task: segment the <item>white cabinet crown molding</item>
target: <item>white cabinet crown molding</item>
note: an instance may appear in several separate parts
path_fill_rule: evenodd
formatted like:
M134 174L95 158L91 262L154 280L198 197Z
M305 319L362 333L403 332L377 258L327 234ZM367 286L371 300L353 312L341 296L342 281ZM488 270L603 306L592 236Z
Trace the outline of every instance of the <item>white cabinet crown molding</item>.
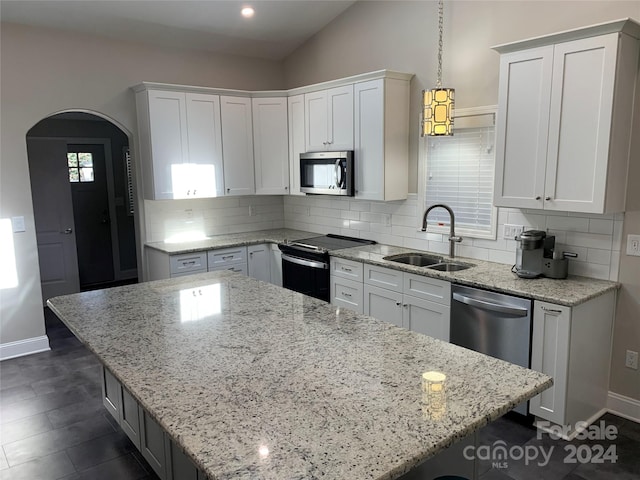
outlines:
M130 88L135 92L139 92L149 90L158 90L213 94L243 97L286 97L323 90L348 84L352 84L381 78L396 79L409 81L413 78L414 74L394 71L385 69L351 76L310 85L280 90L261 90L255 91L198 86L170 84L165 83L144 81Z
M494 50L501 54L526 49L549 45L596 36L619 32L627 34L637 39L640 39L640 23L630 18L625 18L616 20L578 28L541 36L531 38L519 41L502 44L491 47Z

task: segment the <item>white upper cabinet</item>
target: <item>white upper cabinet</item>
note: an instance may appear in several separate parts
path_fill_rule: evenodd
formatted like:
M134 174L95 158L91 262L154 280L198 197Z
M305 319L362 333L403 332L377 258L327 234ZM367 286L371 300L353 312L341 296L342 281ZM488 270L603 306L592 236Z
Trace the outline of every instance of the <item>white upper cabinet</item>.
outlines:
M220 99L218 95L186 93L187 107L187 132L189 153L190 175L186 186L193 181L194 189L192 194L196 196L215 197L224 195L224 184L222 146L222 133L220 121Z
M224 182L226 195L246 195L255 193L254 176L254 162L252 120L252 105L251 98L246 97L220 96L224 169Z
M495 187L494 192L495 205L500 206L592 213L608 213L625 210L626 180L631 136L634 92L638 67L638 25L628 20L518 43L494 48L501 53Z
M222 152L219 97L215 95L155 90L142 90L136 95L145 199L169 199L214 197L222 194Z
M328 150L332 151L353 150L354 143L353 134L354 128L353 85L346 85L330 89L304 94L305 126L305 135L306 151L319 151Z
M355 196L362 199L387 201L406 199L408 190L409 107L409 75L407 79L385 78L354 84L354 120Z
M300 94L294 96L288 97L288 129L289 151L289 170L290 174L289 185L289 193L293 195L304 195L300 190L300 154L305 152L305 108L304 95Z
M252 98L255 178L256 194L287 194L289 190L289 152L287 110L287 97L269 97L265 98Z

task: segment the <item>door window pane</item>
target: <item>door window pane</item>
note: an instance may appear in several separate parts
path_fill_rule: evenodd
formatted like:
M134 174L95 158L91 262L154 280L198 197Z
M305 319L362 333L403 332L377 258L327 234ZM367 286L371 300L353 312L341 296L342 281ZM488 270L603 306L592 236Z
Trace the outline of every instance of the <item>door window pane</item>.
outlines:
M78 160L77 153L68 153L67 155L68 163L68 167L78 167Z
M68 152L67 157L69 172L69 181L73 183L84 182L94 182L94 174L92 154L89 152Z

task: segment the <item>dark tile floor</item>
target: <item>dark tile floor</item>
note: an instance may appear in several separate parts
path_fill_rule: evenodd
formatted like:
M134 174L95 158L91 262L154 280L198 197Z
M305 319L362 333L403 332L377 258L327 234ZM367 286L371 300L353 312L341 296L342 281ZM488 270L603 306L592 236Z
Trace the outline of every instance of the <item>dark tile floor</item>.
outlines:
M158 478L118 426L102 406L100 382L100 363L47 309L45 315L52 351L0 362L0 480L54 480L126 480ZM499 446L505 446L510 453L505 461L493 463L489 460L480 460L480 480L526 480L530 479L561 480L640 480L640 424L608 414L602 419L617 429L616 440L598 441L577 440L570 443L551 439L547 434L538 439L533 428L503 417L481 431L479 447L486 447L482 455L497 452ZM609 446L615 446L617 461L589 462L599 452L600 444L605 452ZM567 463L568 449L580 454L576 463ZM530 461L515 458L520 452L538 457ZM542 452L550 458L545 464Z

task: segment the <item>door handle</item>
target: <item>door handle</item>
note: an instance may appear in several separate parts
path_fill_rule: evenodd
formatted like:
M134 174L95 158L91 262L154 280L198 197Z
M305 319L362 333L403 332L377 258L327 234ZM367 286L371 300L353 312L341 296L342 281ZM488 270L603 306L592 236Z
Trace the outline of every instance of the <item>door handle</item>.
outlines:
M485 301L468 297L454 292L452 295L453 300L466 304L470 306L486 310L509 314L521 317L528 316L529 310L525 308L515 307Z
M66 228L65 230L60 232L60 233L70 235L68 234L72 234L73 231L72 228Z

